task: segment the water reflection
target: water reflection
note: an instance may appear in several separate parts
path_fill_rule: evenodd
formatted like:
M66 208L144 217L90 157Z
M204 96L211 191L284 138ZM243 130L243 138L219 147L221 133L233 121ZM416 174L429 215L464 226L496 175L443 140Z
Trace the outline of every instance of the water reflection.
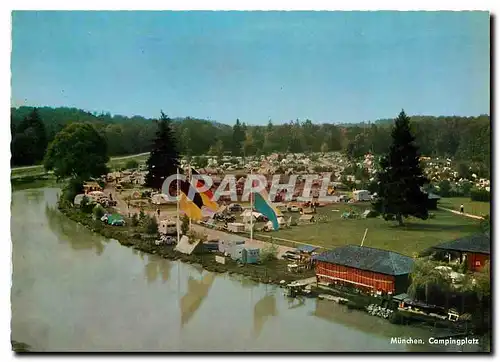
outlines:
M148 284L155 282L160 275L163 284L167 282L170 276L170 273L172 266L171 262L165 259L155 255L148 255L148 261L145 265L145 274Z
M259 285L260 284L247 277L243 275L233 274L232 273L229 277L230 280L235 282L238 286L242 286L244 288L253 288Z
M59 242L69 244L74 250L87 250L89 249L94 250L97 255L101 255L104 251L105 245L101 236L89 231L86 227L70 220L60 212L57 208L46 205L45 210L45 214L50 228L58 238Z
M258 337L262 331L264 325L268 318L273 316L277 316L277 312L276 301L274 293L268 295L266 290L266 295L255 304L254 309L253 332L254 338Z
M288 309L294 309L299 308L305 305L305 297L301 296L298 296L294 298L288 298Z
M210 289L215 279L215 273L207 273L201 280L197 280L190 276L188 280L188 290L186 294L182 297L180 301L181 319L181 329L192 318L201 305L203 301L207 296Z
M27 202L34 201L34 203L39 204L44 201L44 194L43 190L39 189L30 189L25 191L25 199Z

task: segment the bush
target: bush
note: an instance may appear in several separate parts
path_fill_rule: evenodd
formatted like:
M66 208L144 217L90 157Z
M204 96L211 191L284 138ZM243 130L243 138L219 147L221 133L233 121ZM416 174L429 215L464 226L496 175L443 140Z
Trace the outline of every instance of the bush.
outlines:
M468 181L464 182L459 186L460 192L463 196L470 196L470 192L473 186L473 183Z
M181 230L182 235L187 235L189 231L189 218L185 215L182 217Z
M262 249L261 250L260 255L260 259L262 262L266 262L274 260L277 260L278 248L276 245L271 245Z
M485 215L483 220L481 220L480 225L483 232L491 232L490 215Z
M442 197L449 197L450 195L451 188L451 184L449 180L443 180L438 183L439 188L439 195Z
M135 213L134 213L131 219L131 224L133 227L137 227L139 224L139 219L137 214Z
M94 205L96 205L92 202L91 202L87 196L84 196L80 204L80 207L81 211L87 214L88 214L92 213Z
M153 217L148 217L144 220L143 225L143 229L145 233L150 234L157 234L158 232L158 224L155 218Z
M127 169L136 169L140 166L139 165L138 161L134 160L135 159L131 159L126 162L125 167Z
M83 193L83 181L78 178L74 178L76 179L71 179L63 190L62 198L67 201L73 203L75 197L79 194Z
M490 196L490 192L484 189L474 188L470 190L470 197L472 201L476 201L489 202L491 198Z
M146 213L145 215L144 210L141 209L139 215L139 220L142 221L146 218Z
M104 216L105 212L104 208L100 205L96 205L93 209L93 214L96 220L99 220Z

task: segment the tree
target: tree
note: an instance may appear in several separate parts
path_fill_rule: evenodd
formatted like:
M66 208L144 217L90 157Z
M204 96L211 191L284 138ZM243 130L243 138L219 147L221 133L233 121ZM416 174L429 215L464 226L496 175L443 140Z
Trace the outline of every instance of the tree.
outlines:
M488 261L481 270L471 273L467 273L463 282L461 286L461 291L466 293L470 292L474 293L478 301L478 308L476 308L475 313L480 319L481 326L485 322L484 313L485 301L489 302L487 307L490 307L491 301L491 275L490 264ZM488 324L489 320L487 318L486 323Z
M94 128L91 124L85 123L74 123L68 125L61 131L56 136L48 148L44 161L44 166L46 170L53 170L55 175L59 180L68 177L85 180L91 177L98 177L107 173L107 168L106 164L109 159L107 152L107 145L106 141Z
M484 215L482 220L480 222L480 226L483 232L491 232L490 215L488 214L486 215Z
M211 148L209 153L213 156L217 157L219 160L222 159L224 151L224 146L223 141L219 139L216 142Z
M181 139L182 151L187 158L190 158L192 154L191 145L191 139L190 132L189 128L185 128L182 132Z
M46 129L44 124L39 115L37 108L33 108L31 112L26 116L23 119L17 127L15 125L11 130L13 131L11 148L13 164L31 165L42 161L48 145Z
M76 195L83 193L84 189L83 188L83 183L82 179L74 178L69 180L69 181L63 189L62 198L62 199L71 203L73 203L74 199L75 199Z
M410 129L410 118L402 111L396 120L392 132L392 144L387 155L383 156L380 162L380 169L377 175L378 188L377 191L377 198L373 204L374 210L383 215L385 220L391 220L396 219L400 225L403 225L403 217L413 216L425 220L428 218L428 197L426 193L422 191L422 187L428 182L423 173L419 160L418 148L415 143L415 139Z
M144 218L143 223L143 228L144 232L151 235L155 235L158 234L158 224L155 218L156 217L152 217L148 216Z
M179 155L177 147L177 141L171 125L171 120L162 111L160 119L157 123L156 137L153 144L153 148L146 163L147 167L147 173L145 179L146 186L159 190L161 189L164 181L167 177L176 173L179 166Z
M232 139L233 143L232 148L232 154L233 156L237 156L241 155L243 141L245 140L245 131L239 120L240 119L237 119L235 124L233 127L233 134Z
M205 157L199 156L195 156L194 158L193 156L192 163L197 166L196 167L200 168L204 168L207 167L208 163L208 159Z
M182 235L187 235L189 231L189 218L187 215L183 215L182 219L181 220L181 231Z
M324 153L328 152L328 145L325 141L321 146L321 152Z
M445 293L449 291L451 287L451 281L449 275L435 268L439 264L434 263L427 258L417 258L414 263L413 269L410 275L411 279L411 283L408 292L414 299L417 299L418 290L424 287L425 293L425 300L427 304L430 296L430 286L436 286Z
M471 179L471 175L472 173L469 168L469 167L466 163L462 162L459 162L457 166L458 177L460 178L467 179Z
M439 187L439 195L443 197L447 197L450 196L451 186L451 184L449 180L445 179L443 180L441 180L438 185Z

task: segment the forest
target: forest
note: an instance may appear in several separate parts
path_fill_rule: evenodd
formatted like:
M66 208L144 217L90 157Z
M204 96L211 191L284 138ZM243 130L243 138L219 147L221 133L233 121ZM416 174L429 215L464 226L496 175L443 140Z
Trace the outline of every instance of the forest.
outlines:
M293 120L273 123L270 119L265 125L251 125L236 119L233 125L229 125L207 120L188 117L173 119L174 132L177 138L179 151L186 156L204 155L209 154L217 156L227 153L237 156L268 154L275 152L315 152L342 151L353 160L368 152L379 154L386 153L390 144L392 120L385 119L353 124L339 123L327 123L319 124L309 120ZM90 123L106 141L109 156L117 156L150 152L157 127L154 119L149 119L139 116L128 117L106 113L94 113L75 108L27 107L11 108L11 166L41 164L48 145L58 132L71 123ZM411 116L411 123L421 155L432 157L445 157L473 166L482 177L490 177L491 141L491 123L488 114L475 117L445 116Z

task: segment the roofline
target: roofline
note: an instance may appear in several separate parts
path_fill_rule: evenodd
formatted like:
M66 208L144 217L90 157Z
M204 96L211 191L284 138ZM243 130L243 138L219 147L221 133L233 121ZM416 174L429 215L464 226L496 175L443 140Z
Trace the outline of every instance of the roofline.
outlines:
M438 246L433 246L432 248L436 249L445 250L456 251L473 253L487 255L491 255L491 252L474 251L470 250L463 249L449 248Z
M332 262L327 260L323 260L316 258L315 259L317 260L327 262L331 264L334 264L343 266L355 269L371 272L384 275L393 276L409 275L412 272L410 271L407 273L393 274L389 274L376 271L364 268L360 268L344 264L341 264L336 262Z
M362 248L372 249L376 250L385 251L387 252L396 254L413 259L413 258L407 255L394 251L386 249L377 248L368 246L361 246L353 244L347 244L347 245L336 247L338 248L328 250L327 252L346 247L351 246Z

